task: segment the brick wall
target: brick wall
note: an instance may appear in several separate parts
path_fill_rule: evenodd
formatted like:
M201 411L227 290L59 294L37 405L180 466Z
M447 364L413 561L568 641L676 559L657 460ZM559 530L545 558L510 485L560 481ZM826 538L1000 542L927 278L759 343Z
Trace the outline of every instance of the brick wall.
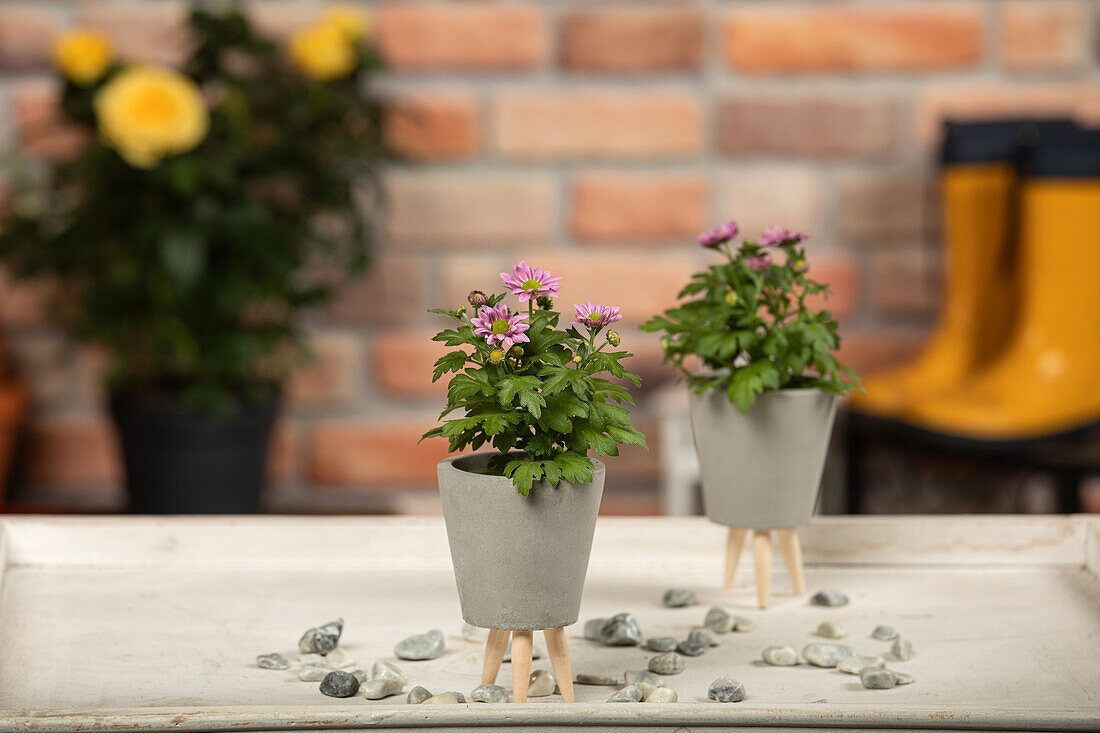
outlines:
M456 304L471 287L494 287L497 273L521 256L566 277L565 298L589 298L620 304L631 325L671 303L680 283L705 260L691 236L703 227L733 216L750 232L776 222L813 232L814 271L835 286L834 308L842 317L845 357L866 371L907 357L930 325L937 302L939 259L931 158L940 117L1002 113L1069 113L1100 123L1097 3L1091 0L778 2L624 0L620 2L406 0L364 3L375 15L378 39L392 67L384 84L396 101L387 134L409 160L388 172L390 206L374 271L325 312L311 316L318 361L289 386L290 410L277 435L271 470L275 508L428 509L441 443L414 444L437 414L441 390L428 381L435 354L427 307ZM101 508L117 505L119 469L97 382L101 357L70 345L47 325L42 310L53 294L47 285L16 285L0 281L0 314L15 365L31 382L35 413L24 454L25 498ZM183 3L172 0L4 0L0 2L0 149L50 158L80 141L54 122L47 49L57 31L82 24L102 29L128 57L170 62L180 58ZM636 417L656 450L630 453L614 463L607 505L611 511L653 510L659 439L655 410L644 394ZM259 21L280 34L313 18L321 4L306 0L253 1ZM623 335L651 389L668 381L655 341L627 327Z

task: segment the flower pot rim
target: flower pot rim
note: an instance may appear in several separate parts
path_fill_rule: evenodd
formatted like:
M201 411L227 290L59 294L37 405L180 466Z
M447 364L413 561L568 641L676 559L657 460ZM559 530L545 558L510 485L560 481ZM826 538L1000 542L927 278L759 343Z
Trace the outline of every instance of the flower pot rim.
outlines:
M485 479L505 484L511 489L512 481L509 477L487 474L479 474L457 465L457 462L465 460L479 460L483 459L486 461L498 453L491 451L480 451L472 453L462 453L450 456L439 461L438 465L445 470L477 475ZM591 458L594 464L593 469L593 482L597 476L605 473L606 467L602 461L596 458ZM535 485L546 483L545 479L540 479ZM512 452L520 456L521 452Z

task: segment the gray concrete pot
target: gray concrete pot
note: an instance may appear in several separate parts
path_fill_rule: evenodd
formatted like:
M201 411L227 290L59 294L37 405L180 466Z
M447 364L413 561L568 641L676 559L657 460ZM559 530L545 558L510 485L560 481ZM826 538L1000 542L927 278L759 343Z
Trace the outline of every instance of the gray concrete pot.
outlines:
M604 464L594 460L593 482L582 484L559 483L555 488L544 482L535 483L527 499L518 494L509 478L472 472L485 468L491 453L451 457L438 463L438 481L463 618L469 623L482 628L509 630L536 630L560 628L577 622L605 474Z
M837 403L836 395L813 389L786 389L762 393L746 415L729 401L725 391L716 390L690 395L690 409L694 440L700 463L705 513L713 522L736 528L755 529L791 528L804 524L813 516Z

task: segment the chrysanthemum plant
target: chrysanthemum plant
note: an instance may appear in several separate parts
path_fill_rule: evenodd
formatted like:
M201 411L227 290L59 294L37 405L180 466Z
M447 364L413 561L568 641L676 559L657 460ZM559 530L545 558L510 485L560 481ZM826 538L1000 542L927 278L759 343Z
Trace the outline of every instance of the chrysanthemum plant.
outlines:
M507 295L471 291L467 305L453 310L434 309L430 311L454 320L454 325L432 338L454 348L435 363L433 382L451 372L445 408L439 417L444 423L426 432L422 439L438 436L448 439L451 452L490 445L499 452L489 460L487 471L510 478L518 492L526 498L536 481L545 480L555 487L562 480L580 483L591 481L593 463L588 453L617 456L620 445L646 446L644 436L632 427L626 406L634 401L619 379L640 386L640 378L621 363L633 354L616 348L622 342L618 332L606 328L621 319L619 308L589 302L574 305L575 317L567 328L559 328L560 313L554 310L554 299L560 290L560 277L521 261L512 271L500 275L506 287L527 309L513 312L504 301ZM458 410L462 416L446 418Z
M793 388L814 388L841 395L857 387L859 376L835 357L840 341L837 324L828 310L817 310L806 300L811 296L828 296L829 285L809 279L803 234L769 226L758 241L743 240L739 246L732 244L740 229L733 221L698 236L701 245L721 255L723 260L694 275L678 296L682 303L641 325L644 331L665 333L662 342L666 359L686 374L690 388L697 393L720 389L745 413L763 391ZM702 372L691 368L695 357L704 364Z
M381 64L368 32L368 18L349 6L334 6L315 24L301 29L286 43L257 29L243 11L196 5L189 22L190 53L179 69L132 63L115 56L108 38L90 30L64 34L53 51L63 84L58 98L68 125L83 132L84 145L69 159L39 167L0 215L0 256L14 275L60 280L66 296L58 313L75 338L101 346L109 357L112 388L176 395L196 407L220 411L242 397L268 398L305 351L301 312L330 298L338 278L363 268L373 232L359 200L382 155L382 104L369 83Z

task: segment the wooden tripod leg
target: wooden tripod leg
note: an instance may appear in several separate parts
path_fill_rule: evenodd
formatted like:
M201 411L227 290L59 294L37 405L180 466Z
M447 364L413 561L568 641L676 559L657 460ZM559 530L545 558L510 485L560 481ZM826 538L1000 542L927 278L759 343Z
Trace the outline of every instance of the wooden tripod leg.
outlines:
M782 556L792 583L794 594L801 597L805 592L802 556L799 538L796 529L787 529L777 530L778 542Z
M733 586L741 553L746 541L748 530L742 529L731 528L728 533L726 553L726 561L724 583L724 589L731 589Z
M564 702L569 703L575 702L575 697L571 669L569 650L564 628L543 630L548 652L561 693Z
M512 651L511 660L514 702L521 703L526 702L530 680L532 657L533 631L517 631L512 632Z
M482 677L482 684L495 684L510 636L510 632L503 630L491 629L486 643Z
M758 600L758 604L761 609L767 608L770 594L770 578L772 559L771 534L769 530L753 530L753 545Z

